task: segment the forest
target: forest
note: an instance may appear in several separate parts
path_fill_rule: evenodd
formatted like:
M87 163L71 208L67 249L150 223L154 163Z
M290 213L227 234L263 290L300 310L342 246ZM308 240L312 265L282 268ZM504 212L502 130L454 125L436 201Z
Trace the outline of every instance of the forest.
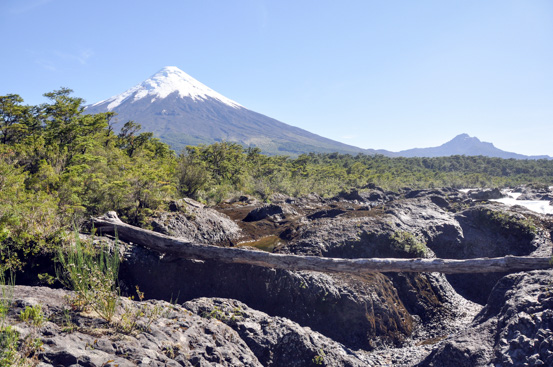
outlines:
M222 141L211 145L189 146L178 153L147 131L142 133L139 122L128 121L120 125L114 113L86 114L83 99L73 96L70 89L63 88L43 95L50 102L34 106L25 105L22 97L12 94L0 97L0 251L2 270L19 270L29 256L53 251L89 218L114 209L125 222L147 228L149 217L157 211L165 211L171 201L185 196L212 205L246 194L269 203L272 194L279 193L296 197L314 193L326 198L353 189L362 190L377 186L387 190L396 190L403 187L418 188L447 187L461 188L476 187L512 187L523 184L553 185L553 160L509 160L476 156L459 156L432 158L391 158L379 155L307 154L296 157L263 155L259 148L242 146L236 143Z

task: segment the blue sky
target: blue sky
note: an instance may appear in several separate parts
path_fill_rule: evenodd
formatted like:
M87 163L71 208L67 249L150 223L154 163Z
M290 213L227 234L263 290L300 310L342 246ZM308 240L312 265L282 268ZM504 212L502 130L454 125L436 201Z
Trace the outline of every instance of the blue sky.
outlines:
M332 139L365 148L397 150L440 145L462 132L492 142L499 148L524 154L553 154L553 1L545 0L422 0L356 1L296 0L178 0L86 1L64 0L0 0L0 31L3 36L0 63L0 95L17 92L29 105L45 102L42 94L63 86L72 88L77 96L93 103L120 93L144 80L165 66L176 66L220 93L255 111Z

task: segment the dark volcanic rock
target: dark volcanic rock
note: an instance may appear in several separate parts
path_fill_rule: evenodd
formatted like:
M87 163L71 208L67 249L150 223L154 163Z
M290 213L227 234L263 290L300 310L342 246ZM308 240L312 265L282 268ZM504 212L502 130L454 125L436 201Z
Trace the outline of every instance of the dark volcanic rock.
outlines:
M210 365L229 366L262 366L247 345L233 329L215 320L209 320L193 314L180 306L160 301L147 302L148 307L158 307L161 311L159 317L152 322L149 328L142 329L138 328L130 333L123 334L91 313L82 313L72 310L65 298L70 292L40 287L15 286L13 299L14 303L9 312L8 321L19 331L21 340L28 335L41 340L43 344L34 357L43 366L87 366L92 367L115 366L125 367L136 366L206 366ZM26 306L40 305L47 321L42 325L34 326L19 320L18 315ZM124 300L128 311L120 308L118 318L125 312L129 313L134 312L140 303Z
M235 300L214 298L199 298L185 303L184 306L195 314L218 319L232 328L248 346L254 353L263 366L301 367L320 364L325 366L348 367L368 365L359 355L340 344L311 330L282 317L272 317L262 312L251 309L245 304Z
M280 205L268 204L270 205L265 205L259 208L255 208L255 209L248 213L244 219L244 222L254 222L271 217L276 218L278 215L278 219L283 218L284 214L284 208Z
M479 201L495 199L499 199L505 197L497 187L493 189L471 190L468 193L469 197L473 199L474 200Z
M412 199L393 201L386 206L387 211L374 216L322 218L300 227L295 236L286 246L279 248L279 252L307 255L348 258L395 257L413 257L412 249L404 247L394 241L394 236L403 233L412 233L414 238L419 238L423 249L424 243L444 236L458 241L461 236L461 229L451 213L447 212L427 197L420 197ZM411 315L416 315L424 323L431 324L436 336L447 333L452 319L458 316L459 297L451 288L443 275L435 276L424 274L386 274L397 290L401 302ZM426 248L427 256L432 256L432 249Z
M549 201L553 200L553 189L543 187L537 188L529 186L530 187L524 187L521 191L521 195L516 200L545 200Z
M553 270L511 274L501 279L494 288L489 298L488 304L476 318L470 327L448 338L438 345L432 353L418 366L448 367L468 366L466 367L493 366L553 366L553 295L550 290Z
M271 269L247 265L185 260L160 255L137 246L129 246L121 266L121 281L130 290L137 284L148 298L185 301L200 297L221 297L239 300L251 307L272 315L285 317L303 326L307 326L349 347L371 349L383 343L399 343L412 332L412 319L402 305L390 280L380 274L358 276L307 272L295 272Z
M332 209L327 209L319 211L316 212L307 216L307 219L312 220L323 218L332 218L337 216L346 212L345 210L344 210L336 208Z
M241 235L241 231L237 224L225 215L191 199L186 198L170 203L171 212L158 213L153 219L151 225L155 231L172 236L181 238L185 238L191 241L204 244L231 243Z
M517 208L507 208L503 206L485 205L468 209L454 216L462 230L462 236L456 241L438 239L430 245L438 257L459 259L485 257L500 257L508 255L522 256L530 254L539 248L539 239L531 228L531 222L523 215L517 212ZM447 275L448 279L457 290L464 296L481 304L485 304L489 293L495 284L504 274L463 274Z

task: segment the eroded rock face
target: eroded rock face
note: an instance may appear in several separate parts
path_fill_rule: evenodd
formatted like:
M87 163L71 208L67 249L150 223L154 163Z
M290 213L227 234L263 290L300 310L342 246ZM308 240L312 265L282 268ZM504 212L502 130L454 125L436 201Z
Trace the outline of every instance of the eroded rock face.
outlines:
M210 208L206 207L202 204L191 199L185 198L170 204L171 212L159 213L152 221L151 225L155 231L175 237L184 238L197 243L208 244L228 244L240 237L241 231L238 225L225 215Z
M487 204L467 209L455 215L455 219L461 228L461 236L458 241L454 242L439 240L433 242L432 247L438 257L460 259L482 257L500 257L508 255L522 256L529 255L540 247L540 239L530 228L530 222L524 215L519 213L517 208L507 208L499 205ZM465 274L447 275L448 279L459 292L466 297L481 304L485 304L489 293L497 281L503 277L506 273L490 274Z
M470 327L444 340L419 366L450 367L448 366L553 366L553 295L550 289L553 270L511 274L501 279L494 288L489 298L488 304L476 318Z
M129 247L126 260L122 265L122 277L130 290L139 285L149 298L189 300L203 296L233 298L268 314L282 316L309 327L350 347L371 349L383 343L399 344L422 324L436 332L429 337L439 337L452 332L453 321L463 313L457 305L462 302L456 291L482 304L486 302L489 292L501 275L461 275L453 277L424 274L393 274L356 277L273 270L244 265L191 261L164 256L134 246ZM223 210L242 230L243 236L250 240L259 232L280 237L284 243L274 250L281 253L347 258L436 256L446 258L462 258L529 254L537 248L536 236L522 226L500 229L506 219L525 221L525 216L516 208L510 209L500 204L475 204L463 194L451 189L409 190L394 195L373 189L368 196L385 195L387 199L373 206L364 193L349 193L333 199L275 197L272 205L250 205L246 202L228 205ZM471 315L479 308L468 301L465 305ZM410 235L414 242L401 242ZM216 232L218 228L207 227ZM448 284L453 283L455 290Z
M306 327L302 327L286 318L269 316L265 313L251 309L243 303L235 300L215 298L199 298L185 303L184 307L194 313L217 319L230 327L239 334L240 338L244 340L263 366L300 367L314 365L354 367L368 365L363 355L359 355L340 344Z
M137 284L148 298L185 301L200 297L221 297L239 300L253 308L277 316L281 316L308 327L352 348L372 349L383 343L399 343L411 333L413 325L411 317L402 304L390 280L381 274L358 276L277 270L247 265L185 260L163 256L136 246L129 246L127 250L125 261L121 264L120 280L131 290Z
M138 328L128 333L122 333L93 314L73 311L64 297L71 296L70 292L40 287L15 286L13 298L14 303L9 312L8 322L19 331L21 340L28 335L35 339L40 339L44 345L35 351L34 358L40 362L42 366L86 366L93 367L116 366L207 366L212 365L229 366L262 366L252 351L236 332L226 325L217 321L203 318L179 306L160 301L151 301L148 306L161 308L160 316L154 320L148 328L143 330ZM46 321L41 326L34 326L19 320L18 316L25 307L41 305ZM131 313L138 307L138 303L126 300L127 312L120 308L117 318L126 312Z

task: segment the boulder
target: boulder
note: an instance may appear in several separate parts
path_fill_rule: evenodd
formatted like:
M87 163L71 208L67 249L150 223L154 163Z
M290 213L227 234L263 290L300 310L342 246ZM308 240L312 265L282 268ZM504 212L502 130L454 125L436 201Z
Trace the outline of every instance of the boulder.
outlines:
M242 221L248 222L252 222L259 221L265 219L270 219L275 221L279 221L284 219L288 216L297 214L290 208L286 204L280 205L272 204L268 204L261 207L253 209L247 215Z
M241 230L237 224L226 215L219 212L191 199L183 199L170 203L171 212L162 212L158 213L152 218L151 225L155 231L175 237L184 238L197 243L208 244L231 244L241 236Z
M198 315L219 320L233 329L254 353L263 366L299 367L312 365L362 367L368 364L363 355L355 352L307 327L302 327L286 318L269 316L265 313L250 308L245 304L236 300L215 298L198 298L184 304L185 308Z
M505 197L505 196L498 188L495 188L491 189L471 190L468 192L468 196L472 199L476 201L481 201L495 199L499 199Z
M13 290L13 304L9 311L7 323L13 325L20 334L20 344L28 336L32 339L41 341L42 346L33 351L34 359L42 366L86 366L93 367L116 366L124 367L137 366L206 366L210 365L229 366L262 366L252 351L236 332L226 325L215 320L206 319L194 314L180 306L161 301L142 303L124 300L125 308L120 306L116 320L136 314L142 306L156 308L159 312L153 318L143 317L139 319L140 327L122 332L113 325L107 323L90 312L79 312L72 308L67 300L72 296L71 292L40 287L15 286ZM21 321L18 316L26 307L40 305L45 319L44 324L36 325Z
M469 367L490 366L553 366L553 295L550 288L553 270L511 274L501 279L493 289L487 305L475 319L471 326L449 337L437 345L430 355L417 366L424 367L452 367L465 366Z

